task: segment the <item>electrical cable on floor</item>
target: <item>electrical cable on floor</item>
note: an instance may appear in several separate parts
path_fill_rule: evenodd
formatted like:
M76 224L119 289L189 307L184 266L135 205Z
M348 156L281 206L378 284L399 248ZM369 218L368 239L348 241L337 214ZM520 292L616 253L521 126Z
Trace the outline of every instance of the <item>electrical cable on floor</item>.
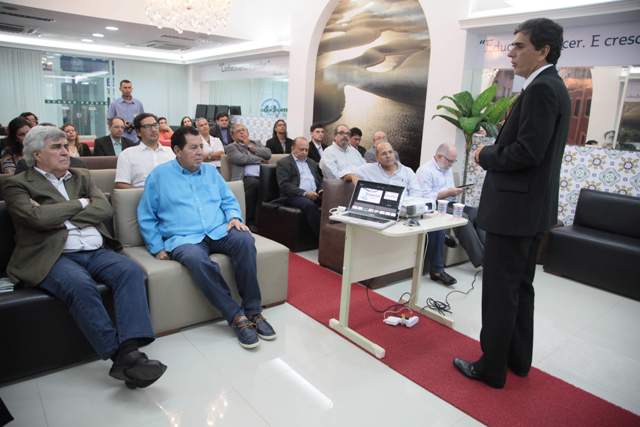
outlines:
M391 305L383 309L379 309L373 305L369 295L369 287L365 285L367 298L369 304L372 309L378 313L384 314L391 310L395 310L399 308L403 308L409 303L411 296L410 292L405 292L399 297L398 302ZM406 300L403 299L406 298Z
M474 289L474 285L476 281L478 276L482 272L482 268L476 271L476 272L471 283L471 287L465 292L457 290L452 290L446 294L444 302L436 300L430 297L426 301L426 306L422 308L428 308L434 311L437 311L440 315L445 316L445 313L452 313L451 306L448 299L451 294L458 293L465 295L467 295Z

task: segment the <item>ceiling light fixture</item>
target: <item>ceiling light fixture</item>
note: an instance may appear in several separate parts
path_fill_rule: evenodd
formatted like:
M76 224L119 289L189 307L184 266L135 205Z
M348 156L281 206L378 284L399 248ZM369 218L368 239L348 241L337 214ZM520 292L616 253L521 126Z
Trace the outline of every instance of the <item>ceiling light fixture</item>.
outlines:
M92 35L93 37L102 38L104 37L104 35L100 33L93 33Z
M172 1L160 0L145 0L145 12L151 23L159 28L167 27L172 28L179 33L188 30L208 34L213 34L218 31L227 27L231 3L231 0L176 0Z
M105 29L111 31L118 31L119 29L118 27L112 26L106 26Z
M89 43L93 43L93 40L92 39L88 39L84 38L86 39L81 39L82 42Z

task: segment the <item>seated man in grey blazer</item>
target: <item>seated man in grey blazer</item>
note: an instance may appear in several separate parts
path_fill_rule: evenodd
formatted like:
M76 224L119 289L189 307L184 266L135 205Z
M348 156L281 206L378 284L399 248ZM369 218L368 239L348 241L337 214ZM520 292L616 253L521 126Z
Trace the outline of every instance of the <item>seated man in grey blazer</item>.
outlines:
M245 125L237 123L233 125L232 131L232 135L234 142L224 147L231 167L231 180L242 180L244 184L247 222L248 225L255 226L256 222L256 213L258 196L260 171L260 164L268 161L271 157L271 150L258 141L249 140L249 132Z
M70 168L65 133L55 127L35 126L25 137L23 154L29 169L2 181L3 195L16 232L16 245L6 270L11 281L27 287L36 287L46 291L64 303L80 329L98 355L103 359L111 359L113 363L109 375L123 381L131 388L148 386L161 377L167 368L160 361L148 359L138 348L152 342L154 338L147 302L144 273L140 267L128 257L114 252L122 246L111 236L103 222L112 216L112 208L104 195L91 180L88 170ZM111 288L115 307L115 323L110 317L104 306L96 283L102 283Z
M95 139L93 154L95 156L118 156L124 149L137 144L123 136L125 129L125 123L123 119L118 117L114 117L109 128L111 134L100 138Z
M322 177L320 169L317 163L308 157L309 143L304 137L297 137L293 142L291 155L278 160L276 168L276 174L282 202L286 205L298 208L302 210L310 227L318 238L319 237L320 221L320 212L318 208L321 201L320 197L322 182Z

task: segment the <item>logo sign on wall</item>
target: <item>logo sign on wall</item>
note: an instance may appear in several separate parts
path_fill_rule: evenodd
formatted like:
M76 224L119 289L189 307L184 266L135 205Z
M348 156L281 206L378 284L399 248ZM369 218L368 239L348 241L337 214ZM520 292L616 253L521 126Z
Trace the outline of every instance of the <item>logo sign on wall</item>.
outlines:
M562 67L575 66L587 66L628 65L640 63L640 29L636 23L623 23L614 25L565 28L563 48L558 64ZM510 61L507 56L508 47L514 37L511 33L492 36L488 36L480 42L478 47L483 50L484 68L511 68Z
M280 103L277 99L273 98L268 98L261 102L260 108L261 116L278 116L282 113L286 113L288 110L286 107L282 107Z

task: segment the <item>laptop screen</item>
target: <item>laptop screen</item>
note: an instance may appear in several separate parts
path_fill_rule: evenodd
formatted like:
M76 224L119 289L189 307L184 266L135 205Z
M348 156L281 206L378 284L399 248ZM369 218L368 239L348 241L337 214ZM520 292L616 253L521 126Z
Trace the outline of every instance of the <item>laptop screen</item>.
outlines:
M371 214L383 218L387 218L391 220L397 220L399 212L399 207L404 187L393 185L362 180L359 180L352 196L350 203L349 208L355 212L360 212L364 214Z

